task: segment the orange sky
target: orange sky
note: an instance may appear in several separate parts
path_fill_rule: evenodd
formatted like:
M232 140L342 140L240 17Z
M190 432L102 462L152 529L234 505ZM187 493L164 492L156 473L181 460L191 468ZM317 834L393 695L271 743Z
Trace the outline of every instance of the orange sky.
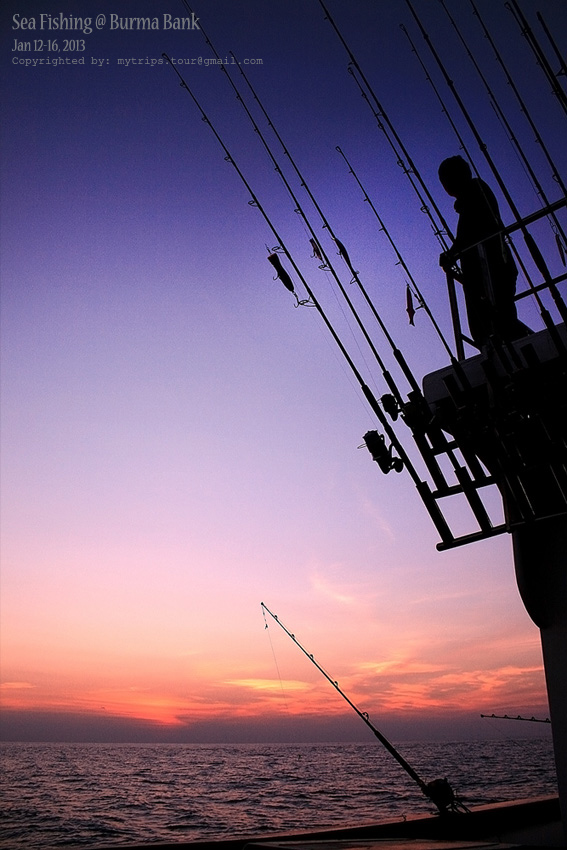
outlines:
M73 641L69 640L71 625L61 622L58 629L20 617L19 642L4 644L4 681L0 692L6 710L113 717L154 723L185 735L195 723L248 721L271 724L276 739L279 727L292 717L348 717L350 708L273 620L266 631L259 605L246 607L251 622L236 622L230 606L234 600L219 594L205 618L189 605L186 624L183 620L144 623L123 613L120 643L104 625L88 621L88 606L81 606L81 624L72 616ZM357 599L353 587L326 581L324 593L319 570L296 615L300 629L280 611L280 616L361 711L367 711L376 724L458 716L468 721L484 713L547 712L538 632L528 621L517 599L504 618L476 619L482 595L470 586L457 592L390 603L387 594ZM330 631L326 623L330 616L337 625ZM504 548L491 541L486 548ZM188 645L184 652L180 647L182 638ZM361 722L360 736L367 734Z
M368 734L356 716L345 733L349 708L274 622L266 632L259 603L265 600L362 710L409 735L419 735L422 723L453 717L450 734L484 735L479 713L547 713L539 635L518 598L508 535L440 553L436 532L407 471L383 475L361 443L378 422L315 309L298 305L265 258L276 240L171 68L117 65L120 56L199 55L207 49L199 33L100 31L89 34L87 54L110 58L104 67L10 65L3 90L2 293L2 581L0 607L3 736L42 740L57 736L92 737L95 721L116 718L125 741L145 721L144 735L231 736L280 740L283 728L304 717L308 735L327 720L326 736ZM448 340L454 339L444 276L439 269L439 245L401 169L345 69L346 57L317 2L272 3L270 17L237 15L228 0L207 0L207 28L223 51L260 59L250 71L326 213L330 216L416 380L448 363L447 353L423 308L408 322L405 278L390 246L334 147L338 144L351 157ZM410 26L405 3L334 3L339 21L371 75L452 228L457 214L437 178L438 162L460 149L400 30L401 18ZM377 398L387 390L381 368L357 336L352 319L311 250L305 228L226 81L215 67L195 66L191 80L273 217ZM534 210L535 195L469 70L462 75L465 92L524 215ZM502 43L560 155L564 157L560 119L540 97L518 33ZM438 3L416 0L452 66L466 60ZM406 397L409 385L375 320L362 314ZM505 8L486 2L494 33L508 32ZM459 531L470 531L470 514L451 501L446 510ZM485 40L467 17L476 48L497 74ZM540 313L524 298L520 318L539 331ZM14 32L3 32L4 56L12 56ZM492 493L487 499L501 522L501 500ZM559 264L551 230L544 245ZM541 0L554 21L558 5ZM480 174L495 184L479 156ZM499 194L506 223L512 218ZM524 126L525 145L535 144Z

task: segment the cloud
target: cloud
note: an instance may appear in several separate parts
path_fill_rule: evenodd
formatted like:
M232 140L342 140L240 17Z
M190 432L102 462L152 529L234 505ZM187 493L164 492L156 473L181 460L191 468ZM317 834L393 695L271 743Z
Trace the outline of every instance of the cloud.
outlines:
M250 679L244 679L228 680L225 684L248 688L255 690L268 691L276 691L280 692L283 688L285 691L290 690L305 690L311 687L307 683L294 680L285 680L257 679L252 678Z
M382 675L387 672L390 671L397 675L414 676L418 674L434 674L445 669L442 665L418 661L402 661L394 659L388 661L378 662L364 662L359 665L359 670L371 672L373 676ZM400 671L400 663L402 666Z
M312 587L315 592L329 598L335 602L346 605L353 605L357 602L357 598L353 595L347 592L338 584L333 584L328 578L324 576L318 570L310 575L310 582Z
M345 690L356 700L364 699L365 706L371 705L383 712L394 712L399 710L420 711L435 709L459 711L484 711L488 708L507 706L516 713L528 705L543 705L547 702L543 672L541 666L526 664L496 664L490 668L480 668L473 664L469 668L461 663L457 665L449 660L445 663L423 661L409 653L381 663L363 662L359 664L345 683Z
M14 690L31 689L36 686L28 682L8 682L0 683L0 690Z
M362 507L364 515L370 518L376 527L390 543L394 543L396 538L391 524L388 522L379 508L375 503L366 498L362 501Z

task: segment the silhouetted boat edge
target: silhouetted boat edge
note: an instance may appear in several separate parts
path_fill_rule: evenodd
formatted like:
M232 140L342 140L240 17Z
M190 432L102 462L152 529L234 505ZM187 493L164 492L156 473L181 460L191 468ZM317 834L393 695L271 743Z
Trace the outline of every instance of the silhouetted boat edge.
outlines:
M460 847L563 847L559 800L558 796L550 795L507 802L494 803L473 808L467 814L423 815L400 819L392 819L336 828L305 830L288 833L272 833L202 840L143 842L115 845L98 845L93 850L197 850L284 850L355 850L370 850L374 847L386 850L391 841L400 849L407 846L416 850L427 848L434 850L456 850Z

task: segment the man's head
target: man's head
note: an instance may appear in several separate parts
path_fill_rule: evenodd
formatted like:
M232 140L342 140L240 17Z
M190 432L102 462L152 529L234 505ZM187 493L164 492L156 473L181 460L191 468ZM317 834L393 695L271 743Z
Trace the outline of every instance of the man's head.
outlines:
M472 173L469 165L462 157L457 155L446 159L441 163L438 172L440 181L447 193L453 197L457 197L472 179Z

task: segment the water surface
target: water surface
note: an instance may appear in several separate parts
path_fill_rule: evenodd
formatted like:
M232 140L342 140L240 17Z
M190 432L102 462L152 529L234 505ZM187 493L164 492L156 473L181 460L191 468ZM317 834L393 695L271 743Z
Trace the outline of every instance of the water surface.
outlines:
M12 850L76 845L87 847L146 841L181 841L356 824L432 811L431 805L398 764L377 744L257 745L174 745L12 744L2 744L0 847ZM425 781L445 776L469 806L556 792L551 741L545 739L441 744L408 743L399 747L404 757Z

